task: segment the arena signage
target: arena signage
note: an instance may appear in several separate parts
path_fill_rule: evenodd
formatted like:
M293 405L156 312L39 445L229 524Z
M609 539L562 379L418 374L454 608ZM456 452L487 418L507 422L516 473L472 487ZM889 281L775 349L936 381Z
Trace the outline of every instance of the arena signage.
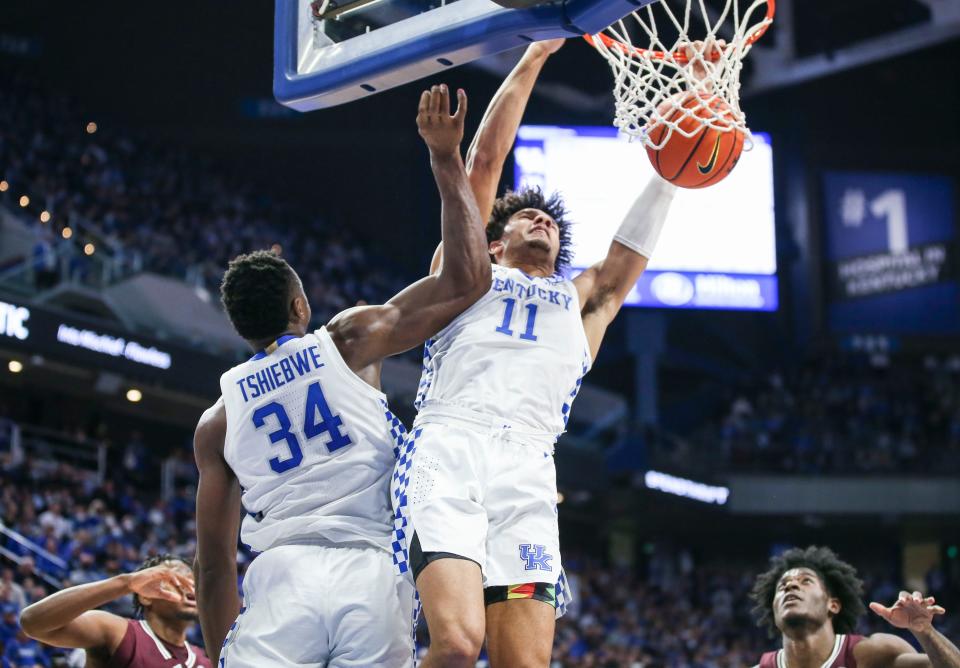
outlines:
M824 216L826 231L828 317L833 328L841 332L864 331L929 333L960 330L960 311L955 307L960 295L957 271L956 225L951 180L945 177L919 174L829 172L824 175Z
M675 308L752 310L775 311L778 304L777 281L775 276L673 271L650 271L643 274L628 298L630 302L637 305Z
M28 308L3 302L0 302L0 335L14 338L20 340L26 340L29 336L30 332L26 324L30 317L30 311Z
M122 374L131 379L158 382L203 396L215 397L219 389L218 380L223 371L236 361L228 357L221 357L183 345L139 335L132 337L130 332L104 321L32 304L27 307L0 301L0 347L24 353L62 361L82 367Z
M128 341L122 337L116 337L86 329L78 329L66 324L60 324L57 330L56 338L58 342L73 346L81 347L91 351L118 357L123 357L135 363L147 365L161 369L169 369L171 365L171 354L151 346L147 347L133 340Z
M836 262L837 293L844 298L854 298L897 291L937 283L946 275L952 253L950 247L943 243L939 243L893 253L881 254L862 257Z

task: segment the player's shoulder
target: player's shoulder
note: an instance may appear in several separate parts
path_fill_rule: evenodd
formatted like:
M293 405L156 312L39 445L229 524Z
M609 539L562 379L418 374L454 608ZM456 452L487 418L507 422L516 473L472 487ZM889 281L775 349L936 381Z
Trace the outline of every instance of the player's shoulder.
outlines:
M215 403L206 409L201 415L198 422L198 429L202 428L207 429L211 428L221 421L225 421L226 415L224 397L220 396Z
M894 660L904 654L916 654L916 650L905 640L897 635L886 633L876 633L866 637L858 636L851 636L851 641L855 642L853 653L860 668L882 668L892 665Z
M227 418L225 404L222 395L213 405L206 409L199 419L195 432L194 438L195 448L198 452L212 448L222 450L222 446L227 430Z
M89 610L82 615L86 621L95 625L100 639L96 646L83 648L88 652L104 658L115 654L122 645L135 643L135 621L104 610Z

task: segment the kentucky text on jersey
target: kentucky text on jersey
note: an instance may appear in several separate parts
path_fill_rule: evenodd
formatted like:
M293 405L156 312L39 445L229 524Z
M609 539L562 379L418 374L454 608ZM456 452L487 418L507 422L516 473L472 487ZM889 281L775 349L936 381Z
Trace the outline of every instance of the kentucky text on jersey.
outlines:
M546 302L558 305L563 305L565 310L569 310L573 298L559 290L546 289L534 284L517 281L511 278L494 277L492 290L498 292L505 292L516 295L520 298L528 299L536 297Z
M318 346L314 345L285 357L258 372L235 381L242 394L244 402L260 397L312 371L324 366L320 359Z

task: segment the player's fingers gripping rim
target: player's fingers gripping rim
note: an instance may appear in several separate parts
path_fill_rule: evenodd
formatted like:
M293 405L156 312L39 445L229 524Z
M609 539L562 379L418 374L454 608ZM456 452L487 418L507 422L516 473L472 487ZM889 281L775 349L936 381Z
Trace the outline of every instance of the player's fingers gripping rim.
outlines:
M448 87L444 84L441 84L440 89L440 104L439 111L442 120L448 119L451 115L450 100Z
M418 107L418 120L424 116L425 114L429 113L430 101L430 90L424 90L421 95Z
M465 90L461 89L457 89L457 100L458 100L456 113L454 114L454 118L459 126L462 127L464 123L467 109L467 96Z

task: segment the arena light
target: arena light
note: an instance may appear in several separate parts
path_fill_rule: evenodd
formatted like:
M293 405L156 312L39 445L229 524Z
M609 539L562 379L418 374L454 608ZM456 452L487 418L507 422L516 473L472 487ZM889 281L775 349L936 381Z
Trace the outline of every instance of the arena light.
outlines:
M127 400L133 403L139 403L142 399L142 393L139 389L135 388L130 388L126 393Z
M73 233L72 229L70 227L66 227L62 230L61 234L64 239L69 239L72 237Z
M644 478L645 484L648 488L706 503L723 505L728 501L730 489L726 487L713 486L670 475L665 473L651 470L647 471Z
M20 361L16 360L10 360L8 363L8 368L11 373L19 373L23 371L23 365Z
M7 192L9 189L9 183L5 180L0 180L0 192Z
M91 135L97 132L98 128L97 124L94 122L89 122L86 126L86 132Z
M563 493L562 492L558 492L557 497L557 504L559 504L563 503L564 499L565 498Z
M50 221L51 217L51 215L49 211L44 210L40 214L39 219L41 223L46 223Z
M26 195L22 195L19 199L19 202L20 206L24 208L28 206L30 202L30 198Z
M94 254L95 250L95 245L92 243L87 243L84 247L84 251L85 255L90 256Z

